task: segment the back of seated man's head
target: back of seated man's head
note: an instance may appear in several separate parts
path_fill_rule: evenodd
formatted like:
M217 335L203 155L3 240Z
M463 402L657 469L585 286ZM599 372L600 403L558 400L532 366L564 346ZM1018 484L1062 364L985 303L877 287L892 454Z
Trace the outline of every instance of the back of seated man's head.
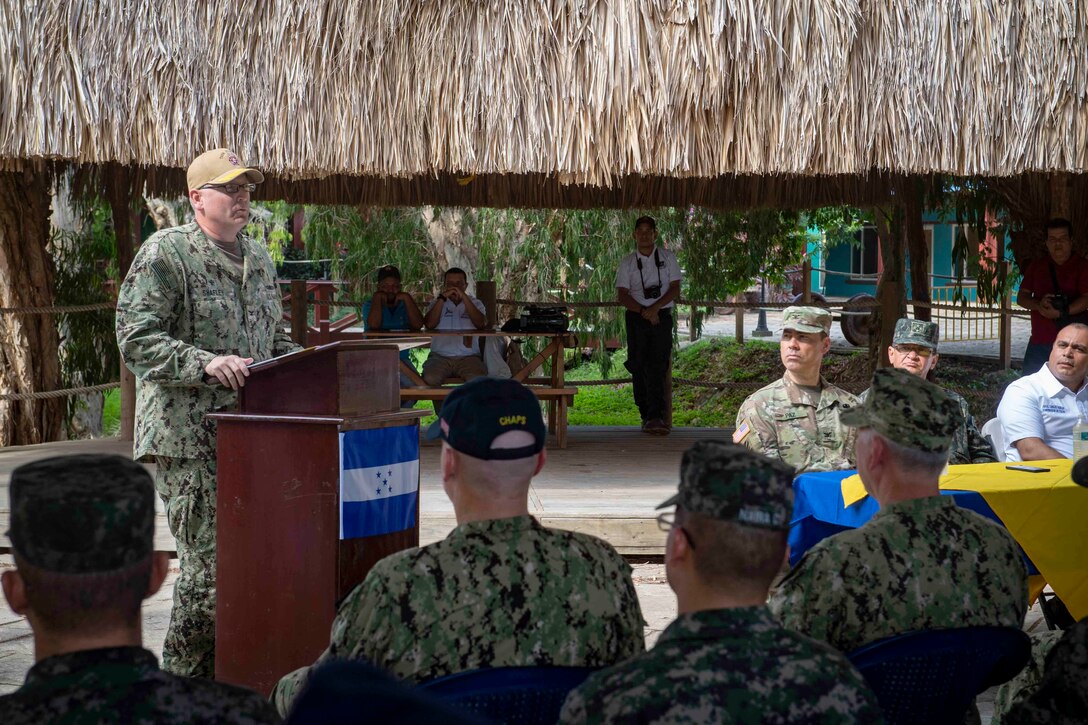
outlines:
M461 477L469 484L477 487L494 489L496 493L527 490L529 481L538 469L540 455L544 448L547 434L538 399L526 386L514 380L481 377L459 386L450 393L443 404L439 417L428 432L428 438L441 438L448 447L459 454L459 461L464 470Z
M783 564L793 504L793 469L782 461L769 458L740 445L719 441L700 441L684 452L681 464L681 477L678 493L656 508L676 506L676 526L682 528L689 541L697 575L706 586L722 590L737 590L764 595Z
M18 573L22 580L32 623L57 634L71 634L90 628L100 632L114 626L131 626L139 621L141 604L148 591L152 557L154 517L154 490L151 477L141 465L117 455L78 455L52 458L19 466L12 474L10 484L11 527L8 532ZM5 594L10 585L5 576Z
M903 471L913 471L925 478L938 477L947 463L953 436L962 417L958 405L939 387L903 370L884 368L875 372L865 403L840 413L840 421L843 425L860 428L858 443L859 470L864 481L863 454L874 437L881 439L894 463Z

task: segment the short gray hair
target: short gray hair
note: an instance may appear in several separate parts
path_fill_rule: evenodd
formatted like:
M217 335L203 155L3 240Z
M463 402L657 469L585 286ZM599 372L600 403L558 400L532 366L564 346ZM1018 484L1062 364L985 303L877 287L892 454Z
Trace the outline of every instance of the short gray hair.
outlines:
M898 466L903 469L915 470L931 476L939 476L949 461L950 450L939 452L923 451L906 447L885 437L869 427L868 431L871 435L882 440L887 447L891 457Z

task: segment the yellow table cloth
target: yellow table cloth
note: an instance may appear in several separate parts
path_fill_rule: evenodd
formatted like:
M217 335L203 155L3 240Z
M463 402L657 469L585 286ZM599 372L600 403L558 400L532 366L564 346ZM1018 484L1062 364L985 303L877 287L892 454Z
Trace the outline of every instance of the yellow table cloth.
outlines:
M981 494L1053 589L1067 606L1073 616L1078 619L1088 616L1088 489L1074 483L1070 477L1073 461L1068 459L1036 461L1025 464L1051 469L1047 472L1033 473L1008 470L1007 466L1017 464L1010 462L950 466L947 474L940 478L941 490L972 491ZM860 501L867 495L859 477L857 473L842 480L841 485L844 507Z

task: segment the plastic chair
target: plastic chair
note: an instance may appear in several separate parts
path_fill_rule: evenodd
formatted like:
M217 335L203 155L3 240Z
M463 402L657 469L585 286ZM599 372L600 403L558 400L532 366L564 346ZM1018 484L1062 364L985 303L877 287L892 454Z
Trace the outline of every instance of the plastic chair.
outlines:
M557 721L563 703L569 692L582 683L588 676L599 668L593 667L563 667L541 666L537 667L507 667L479 669L440 677L420 684L419 688L451 706L504 723L551 725Z
M1021 629L1009 627L970 627L955 629L908 632L871 643L848 654L848 658L861 673L876 695L888 724L927 723L963 723L965 715L977 695L988 688L1005 682L1020 672L1030 658L1031 640Z
M997 418L991 418L982 427L980 431L983 436L989 439L994 448L998 462L1007 460L1006 456L1004 436L1002 428Z

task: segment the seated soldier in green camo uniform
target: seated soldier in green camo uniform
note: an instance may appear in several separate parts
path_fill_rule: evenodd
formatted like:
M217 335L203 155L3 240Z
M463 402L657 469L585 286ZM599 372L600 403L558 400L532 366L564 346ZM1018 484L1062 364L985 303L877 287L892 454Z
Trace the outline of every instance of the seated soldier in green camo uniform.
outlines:
M0 698L0 721L6 725L26 723L277 723L279 718L269 702L254 692L215 682L171 675L161 670L154 654L142 647L140 610L142 601L158 591L168 571L168 554L152 551L154 519L154 491L151 477L140 465L118 456L83 455L54 458L23 465L13 471L10 486L11 524L9 535L17 568L2 572L3 591L13 611L26 616L33 630L36 662L19 691Z
M593 675L567 697L560 720L566 723L642 722L771 723L814 722L827 723L880 722L881 715L874 695L844 656L827 645L781 627L765 606L768 588L782 565L793 501L792 471L788 466L738 446L718 441L701 441L683 455L679 492L657 508L676 506L675 514L661 514L659 521L669 532L666 544L666 573L678 600L679 615L649 652Z
M995 706L995 721L1008 725L1073 725L1088 722L1088 619L1082 619L1064 632L1060 639L1055 639L1046 656L1041 680L1028 691L1019 693L1020 698L1013 702L1007 713L1000 720Z
M947 460L953 434L961 419L957 405L938 387L902 370L884 369L876 371L865 403L843 414L842 423L859 428L857 447L858 470L867 492L879 502L881 508L865 526L824 539L808 551L771 594L770 608L785 626L825 641L845 653L882 638L908 631L976 626L1021 626L1027 607L1027 572L1018 546L1006 529L939 494L938 480Z
M738 412L733 440L767 456L782 460L799 472L853 469L855 432L839 423L840 413L858 403L855 396L827 382L820 374L822 360L829 350L831 317L829 311L816 307L788 307L783 312L783 326L780 353L785 370L783 378L751 394L742 404Z
M939 359L937 352L939 337L939 326L933 322L903 318L897 321L892 345L888 349L888 357L893 368L903 370L927 380ZM997 460L992 445L981 433L976 424L966 400L955 392L943 390L959 407L962 417L953 435L949 464L989 463ZM858 398L865 401L868 391L864 391Z
M478 378L451 391L429 436L442 438L441 468L444 488L453 505L458 526L442 541L417 549L400 552L381 560L341 605L333 624L330 644L318 661L335 657L365 659L399 677L416 682L481 667L551 665L604 667L644 651L644 624L627 563L605 542L584 534L545 528L528 513L528 485L544 465L546 430L537 398L524 385L512 380ZM285 675L271 695L281 713L287 712L310 667Z

